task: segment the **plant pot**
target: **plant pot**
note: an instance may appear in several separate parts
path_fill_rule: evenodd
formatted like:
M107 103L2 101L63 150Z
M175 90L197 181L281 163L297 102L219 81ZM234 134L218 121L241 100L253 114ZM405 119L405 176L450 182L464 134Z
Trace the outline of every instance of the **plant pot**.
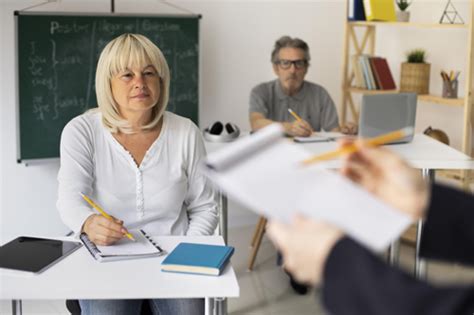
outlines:
M408 63L406 62L401 64L400 90L400 92L414 92L418 94L429 94L430 68L430 64L426 63Z
M410 12L408 11L397 11L396 13L397 21L400 22L409 22L410 16Z

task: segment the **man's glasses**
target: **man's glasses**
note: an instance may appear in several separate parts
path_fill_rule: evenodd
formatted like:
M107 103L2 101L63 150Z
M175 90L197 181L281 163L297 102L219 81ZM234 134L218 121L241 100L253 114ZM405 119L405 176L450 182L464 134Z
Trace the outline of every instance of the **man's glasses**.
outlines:
M302 69L306 67L308 63L307 60L300 59L298 60L289 60L281 59L283 60L279 60L275 63L278 64L282 69L286 69L285 70L290 68L292 64L294 65L296 69Z

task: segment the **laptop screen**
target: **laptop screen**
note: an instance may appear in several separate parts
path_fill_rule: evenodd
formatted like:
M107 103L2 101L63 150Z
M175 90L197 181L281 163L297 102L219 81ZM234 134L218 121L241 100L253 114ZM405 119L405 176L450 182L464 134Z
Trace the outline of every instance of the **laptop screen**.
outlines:
M366 138L370 138L407 127L411 127L414 129L415 125L417 98L416 93L398 93L394 94L363 95L359 120L359 137ZM391 143L399 143L410 142L413 138L413 133L411 135Z

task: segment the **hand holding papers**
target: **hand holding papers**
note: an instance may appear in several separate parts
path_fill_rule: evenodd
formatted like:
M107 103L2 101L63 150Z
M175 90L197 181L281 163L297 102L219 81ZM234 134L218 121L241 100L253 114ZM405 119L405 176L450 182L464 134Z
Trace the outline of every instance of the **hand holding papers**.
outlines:
M332 171L325 170L321 164L303 166L301 162L311 156L310 152L284 138L282 128L275 123L250 136L237 141L227 147L208 156L206 163L208 176L231 197L254 211L271 218L286 222L296 213L315 219L325 220L339 227L352 237L373 250L380 251L389 245L390 241L399 236L410 223L409 217L399 213L347 179Z

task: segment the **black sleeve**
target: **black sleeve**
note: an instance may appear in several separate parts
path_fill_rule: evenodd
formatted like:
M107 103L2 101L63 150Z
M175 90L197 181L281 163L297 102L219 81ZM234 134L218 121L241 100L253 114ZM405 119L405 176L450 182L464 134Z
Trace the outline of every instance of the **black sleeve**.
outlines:
M421 240L420 255L427 258L444 260L474 265L474 196L466 193L462 191L439 185L433 185L430 204L428 210L427 217Z
M399 270L389 266L350 238L344 238L335 245L327 260L323 276L323 302L330 314L335 315L343 314L360 315L397 315L401 314L408 315L428 314L433 315L459 314L474 315L474 287L456 287L436 288L426 283L417 280Z

